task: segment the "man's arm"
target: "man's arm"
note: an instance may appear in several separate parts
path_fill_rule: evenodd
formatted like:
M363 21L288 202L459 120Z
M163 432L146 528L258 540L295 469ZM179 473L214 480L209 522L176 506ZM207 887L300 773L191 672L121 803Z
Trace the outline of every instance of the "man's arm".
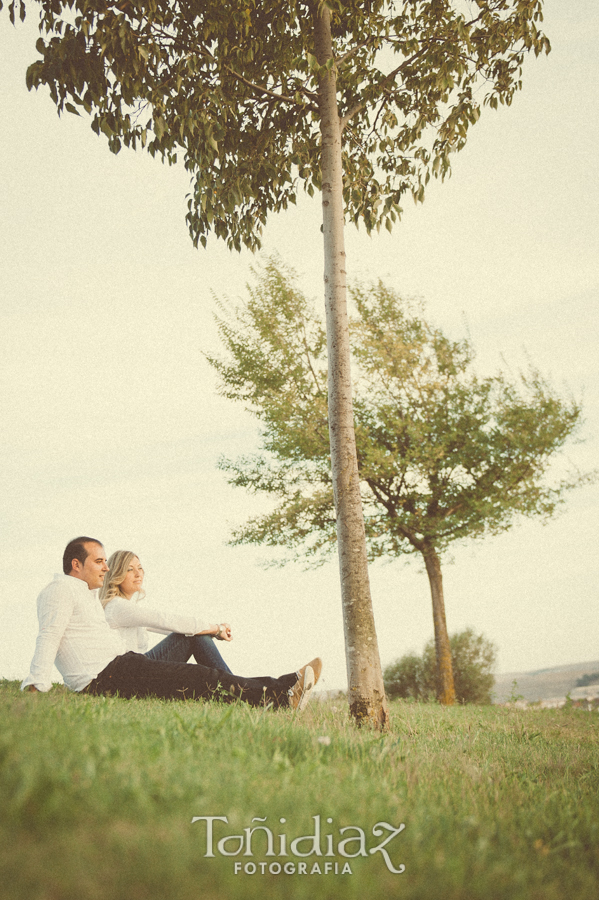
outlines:
M52 670L56 657L59 645L73 612L74 600L74 593L65 582L58 581L53 583L41 593L38 599L38 614L39 628L34 655L32 661L29 674L22 684L20 690L34 690L44 692L50 691L52 684Z

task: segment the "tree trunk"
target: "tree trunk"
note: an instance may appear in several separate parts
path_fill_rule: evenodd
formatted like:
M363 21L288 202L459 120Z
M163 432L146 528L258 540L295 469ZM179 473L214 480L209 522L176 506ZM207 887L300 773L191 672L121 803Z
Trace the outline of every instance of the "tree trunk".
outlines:
M358 724L369 723L382 730L388 727L388 714L373 614L368 572L364 522L361 500L353 417L348 316L347 312L341 138L336 92L336 74L334 67L319 77L319 102L322 143L321 160L324 247L324 272L328 359L328 405L332 474L335 502L350 712ZM333 57L329 9L322 4L314 13L316 58L320 66Z
M444 705L453 705L455 701L455 693L450 645L447 629L444 601L441 567L439 558L434 548L429 545L423 551L425 563L430 585L432 599L437 668L436 672L437 680L437 700Z

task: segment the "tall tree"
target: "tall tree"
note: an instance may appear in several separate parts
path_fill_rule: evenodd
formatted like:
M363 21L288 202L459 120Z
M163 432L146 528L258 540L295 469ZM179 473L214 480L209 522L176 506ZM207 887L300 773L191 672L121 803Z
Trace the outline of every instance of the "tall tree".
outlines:
M303 184L308 192L322 191L325 299L329 348L329 422L351 709L356 719L386 725L387 714L371 604L353 425L345 285L344 217L368 228L390 227L401 213L400 200L407 191L420 201L431 174L447 175L451 153L464 145L468 128L479 117L480 103L509 103L521 84L522 61L528 52L547 52L550 44L539 29L543 0L287 0L39 0L41 37L36 45L42 57L28 68L28 86L47 85L59 111L90 113L94 131L106 135L111 151L140 145L174 163L180 150L194 181L186 215L192 239L203 244L211 231L232 246L256 248L268 213L286 208ZM24 16L24 0L11 0L9 11L14 21L17 5Z
M468 340L452 341L425 321L421 307L405 302L380 283L369 290L361 288L351 291L358 315L350 324L354 366L357 451L369 558L417 553L424 561L431 591L437 670L437 698L446 705L455 701L450 644L447 631L441 564L444 551L456 540L501 533L524 516L552 517L563 502L567 491L595 477L572 472L560 478L552 471L553 458L580 426L581 408L573 399L562 399L535 368L511 381L503 374L480 379L472 370L474 351ZM231 483L272 497L277 503L270 512L252 518L234 534L233 543L253 543L286 548L293 556L321 562L334 547L335 521L326 416L326 344L324 328L307 302L275 260L270 260L246 304L236 308L223 305L218 327L227 355L207 357L219 374L222 395L243 402L262 424L262 453L220 463Z

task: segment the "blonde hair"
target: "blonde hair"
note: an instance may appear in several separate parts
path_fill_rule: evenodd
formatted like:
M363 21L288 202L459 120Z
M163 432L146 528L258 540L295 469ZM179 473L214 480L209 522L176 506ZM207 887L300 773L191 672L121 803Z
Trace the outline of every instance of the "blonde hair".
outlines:
M102 585L99 592L99 598L103 608L115 597L123 597L125 596L120 589L120 586L126 577L129 566L134 558L138 558L136 554L131 551L121 550L112 554L108 561L109 570L106 574ZM138 593L137 599L140 600L146 595L142 588Z

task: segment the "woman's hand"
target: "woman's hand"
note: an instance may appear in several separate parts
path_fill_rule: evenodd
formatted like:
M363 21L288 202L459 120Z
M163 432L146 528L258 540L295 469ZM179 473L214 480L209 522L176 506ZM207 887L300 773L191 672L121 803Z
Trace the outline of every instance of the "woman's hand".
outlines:
M231 627L228 623L223 623L215 627L218 629L214 636L216 640L232 641Z
M208 625L203 631L196 633L199 635L206 635L218 640L231 641L232 639L231 628L228 623L222 623L217 625Z

